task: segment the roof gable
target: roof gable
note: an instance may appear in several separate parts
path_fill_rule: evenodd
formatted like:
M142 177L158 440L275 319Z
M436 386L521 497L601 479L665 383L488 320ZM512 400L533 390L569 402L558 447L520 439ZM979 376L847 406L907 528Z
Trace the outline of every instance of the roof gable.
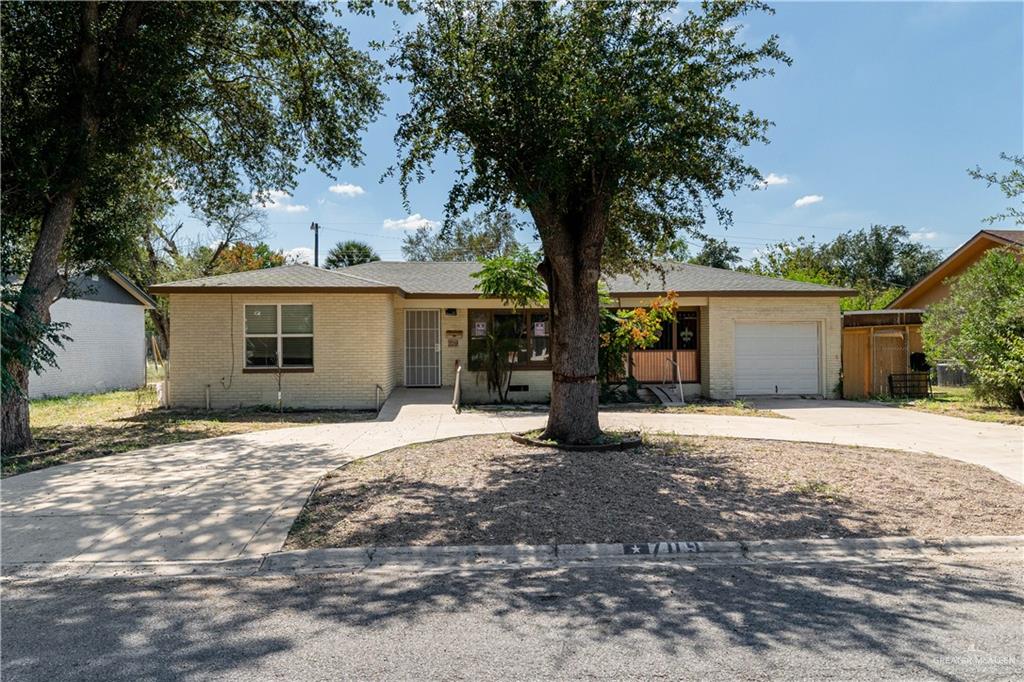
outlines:
M912 307L933 288L942 284L948 277L952 276L978 259L986 250L1007 246L1014 248L1024 247L1024 230L981 230L944 260L934 269L908 288L898 297L889 304L886 308L901 308Z

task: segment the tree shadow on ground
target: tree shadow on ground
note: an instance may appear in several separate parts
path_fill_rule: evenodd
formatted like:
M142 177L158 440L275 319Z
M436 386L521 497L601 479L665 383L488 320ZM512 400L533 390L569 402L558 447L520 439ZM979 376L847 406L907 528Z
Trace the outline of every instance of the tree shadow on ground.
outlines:
M924 515L949 516L953 534L992 533L998 523L1016 525L1003 533L1024 531L1019 516L1022 489L991 472L957 462L906 453L874 453L836 446L747 441L701 443L687 439L662 439L638 451L586 453L513 445L497 436L418 446L339 470L316 492L292 529L289 547L392 545L526 544L782 538L851 537L914 534L938 526ZM978 497L941 506L937 502L948 489ZM887 479L886 488L872 489L870 482L858 480L858 472ZM481 457L474 450L498 453Z
M1018 619L1024 600L1009 573L956 570L926 562L870 566L835 563L815 566L704 566L691 571L674 565L648 569L600 568L436 574L391 574L171 581L50 582L8 590L3 603L4 670L6 679L156 679L235 674L262 676L284 655L333 661L342 668L318 673L357 676L359 660L405 658L404 643L458 653L476 633L503 639L486 652L472 651L465 657L487 664L492 677L514 677L525 661L515 657L516 645L530 651L530 666L556 676L595 674L607 677L637 675L636 663L644 661L643 675L746 677L770 674L771 666L797 653L808 667L806 676L832 676L868 668L881 677L898 672L914 677L957 679L975 676L949 660L971 645L964 637L981 613L996 619ZM437 659L405 660L402 664L428 678L442 675ZM360 658L346 659L345 642L352 642ZM471 677L484 671L468 669L462 673ZM1013 676L1005 666L998 673Z

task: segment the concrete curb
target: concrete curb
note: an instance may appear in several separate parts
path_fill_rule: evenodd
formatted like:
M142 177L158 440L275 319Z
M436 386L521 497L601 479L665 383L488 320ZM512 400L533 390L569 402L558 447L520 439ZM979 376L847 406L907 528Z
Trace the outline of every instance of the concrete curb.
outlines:
M431 572L601 566L639 567L670 563L694 566L706 565L853 562L868 563L942 559L960 554L1024 551L1024 536L968 536L933 539L907 537L689 542L645 542L618 544L370 547L334 548L283 551L218 561L116 562L69 562L4 565L3 581L164 577L216 577L277 576L368 571Z

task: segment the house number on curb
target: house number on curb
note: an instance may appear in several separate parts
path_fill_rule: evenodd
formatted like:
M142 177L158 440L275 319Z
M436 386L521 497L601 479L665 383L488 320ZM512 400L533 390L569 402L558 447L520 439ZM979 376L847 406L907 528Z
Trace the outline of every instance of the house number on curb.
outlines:
M693 542L658 542L654 543L636 543L623 545L623 555L648 555L689 553L700 552L701 550L699 543Z

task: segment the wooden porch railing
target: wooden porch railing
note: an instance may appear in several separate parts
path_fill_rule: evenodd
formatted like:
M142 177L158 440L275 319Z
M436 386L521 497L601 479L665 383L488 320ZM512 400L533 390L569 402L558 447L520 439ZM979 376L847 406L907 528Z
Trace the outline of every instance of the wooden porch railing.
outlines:
M678 379L681 383L696 383L700 381L699 368L699 356L697 350L639 350L632 353L630 368L632 376L641 383L676 383L677 377L673 370L672 361L678 366Z

